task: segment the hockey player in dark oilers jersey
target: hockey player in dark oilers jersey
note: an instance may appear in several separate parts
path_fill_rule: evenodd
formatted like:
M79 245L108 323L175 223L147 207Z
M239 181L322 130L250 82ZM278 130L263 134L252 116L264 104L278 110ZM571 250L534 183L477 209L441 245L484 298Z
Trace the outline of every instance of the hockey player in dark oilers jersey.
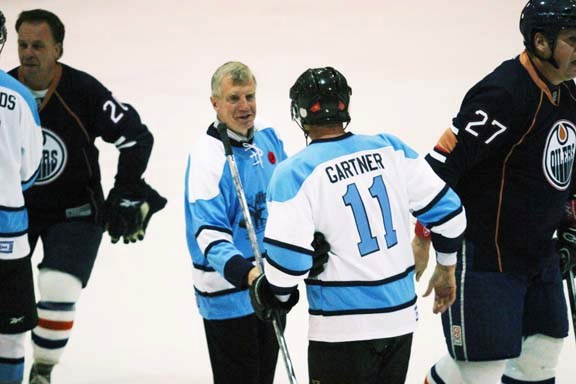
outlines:
M311 383L349 384L354 383L377 383L404 384L417 317L414 278L414 260L410 246L411 214L435 225L433 230L438 262L427 292L435 291L434 312L444 312L455 299L455 276L456 252L460 247L465 226L465 215L458 196L437 176L423 158L398 138L387 134L369 136L347 133L344 126L351 120L348 112L351 90L344 76L332 67L308 69L296 81L290 92L293 117L312 140L308 147L281 163L274 172L267 194L269 215L264 240L268 254L264 264L264 274L251 286L252 302L260 316L267 319L275 312L286 313L298 298L297 284L305 280L309 311L309 331L308 364ZM322 233L330 247L325 266L318 271L315 253L307 240L316 232Z
M573 170L576 141L576 88L572 80L576 75L576 0L529 1L522 12L520 26L526 49L520 56L503 63L468 91L450 129L445 132L427 159L436 172L458 193L466 210L468 223L457 269L458 292L456 302L442 317L449 355L433 366L426 379L430 383L553 383L563 340L568 334L567 312L558 258L552 236L563 220L566 202L574 196Z
M63 52L64 26L56 14L43 10L22 11L16 23L20 65L9 73L24 83L35 96L42 123L44 140L42 161L38 179L25 196L30 216L30 244L33 251L40 238L43 244L44 256L39 266L38 282L40 297L38 304L39 324L32 332L35 362L31 371L30 382L36 384L50 383L50 370L59 361L73 326L76 303L90 276L104 230L108 230L113 242L123 238L125 243L141 240L151 215L164 207L166 200L144 182L143 177L153 145L153 137L132 107L115 100L110 91L92 76L59 62ZM106 142L115 144L119 151L118 167L113 188L105 201L101 185L98 152L95 141L99 136Z
M36 104L29 90L5 72L0 71L0 384L21 384L24 374L26 332L35 326L38 320L36 308L33 277L28 239L28 217L23 194L35 182L42 153L42 134ZM0 10L0 53L3 49L7 34L3 13Z
M200 314L204 320L204 326L215 384L245 383L250 384L273 384L278 348L272 325L257 318L249 300L248 287L258 274L250 241L240 202L236 194L233 177L227 164L223 144L217 130L218 123L225 124L253 225L259 248L263 251L262 242L268 215L266 205L266 190L273 171L286 157L282 142L270 126L256 122L256 80L250 68L240 62L228 62L218 68L212 78L212 94L210 99L217 119L197 141L190 153L186 172L185 197L186 236L193 264L193 277L196 301Z

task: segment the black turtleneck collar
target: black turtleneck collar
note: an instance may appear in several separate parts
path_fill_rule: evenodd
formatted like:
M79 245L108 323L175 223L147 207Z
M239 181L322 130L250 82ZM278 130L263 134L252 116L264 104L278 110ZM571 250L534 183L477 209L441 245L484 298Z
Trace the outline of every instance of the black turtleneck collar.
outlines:
M242 147L242 143L248 143L252 145L254 136L254 126L248 130L248 136L244 137L241 135L233 131L228 128L227 130L228 136L230 140L231 145L237 147ZM213 137L221 141L219 133L216 127L218 123L218 120L209 126L207 132L208 135Z

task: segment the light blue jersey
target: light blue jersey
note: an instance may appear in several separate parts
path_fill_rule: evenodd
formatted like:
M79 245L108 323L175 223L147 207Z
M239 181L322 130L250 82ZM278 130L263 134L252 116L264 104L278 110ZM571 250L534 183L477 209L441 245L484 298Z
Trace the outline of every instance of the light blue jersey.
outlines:
M28 215L25 206L23 192L33 184L37 176L42 152L42 133L36 104L32 95L28 89L16 80L4 72L0 70L0 259L18 259L28 256L30 252L27 235L28 231Z
M186 174L185 201L186 233L189 251L192 257L194 274L194 283L198 307L202 316L210 320L242 317L253 313L245 280L247 273L254 265L254 258L240 204L226 159L223 146L215 126L211 125L207 132L194 147L189 156ZM252 142L241 143L231 139L233 153L238 169L261 252L264 253L263 246L264 230L268 216L266 206L266 192L273 170L277 167L278 163L286 158L282 143L272 128L256 125Z
M413 332L417 322L416 297L414 282L414 258L411 247L411 213L429 226L436 238L435 245L443 264L453 263L465 226L465 215L459 198L433 171L417 153L397 138L384 134L371 136L346 134L337 138L312 141L310 146L282 163L274 173L268 191L268 222L265 233L265 244L268 254L265 264L265 273L276 294L288 294L305 278L310 317L309 340L339 342L393 337ZM312 266L312 251L311 242L315 231L323 233L332 250L324 271L315 278L306 279Z

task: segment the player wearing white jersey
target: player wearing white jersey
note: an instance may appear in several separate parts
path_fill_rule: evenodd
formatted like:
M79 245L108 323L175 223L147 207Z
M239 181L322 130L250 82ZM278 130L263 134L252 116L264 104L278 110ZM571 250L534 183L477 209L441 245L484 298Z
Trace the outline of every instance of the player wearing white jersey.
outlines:
M398 138L385 134L370 136L346 133L344 124L350 121L348 107L351 91L343 75L331 67L306 70L298 79L290 91L292 102L292 115L312 141L308 147L279 165L272 177L267 195L269 216L264 239L268 255L264 266L265 274L257 278L251 289L253 305L260 316L268 318L276 311L288 311L299 282L305 279L309 309L309 375L312 383L404 383L410 354L413 333L417 320L416 295L414 283L414 260L410 246L411 214L423 221L432 229L438 264L428 289L437 291L434 312L442 312L454 301L456 252L460 247L465 226L464 211L457 195L439 178L419 155ZM323 271L311 278L310 271L314 263L313 251L306 240L315 232L323 233L331 249Z
M24 367L24 333L33 328L38 321L37 317L28 236L28 217L24 202L23 191L29 188L36 178L42 152L42 136L39 117L33 96L23 85L4 72L0 70L0 296L0 383L22 383ZM6 39L5 18L0 11L0 52Z

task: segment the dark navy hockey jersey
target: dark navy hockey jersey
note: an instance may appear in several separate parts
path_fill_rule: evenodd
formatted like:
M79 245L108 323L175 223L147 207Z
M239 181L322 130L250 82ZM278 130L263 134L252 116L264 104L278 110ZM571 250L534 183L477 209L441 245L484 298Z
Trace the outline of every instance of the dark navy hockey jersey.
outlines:
M39 217L54 220L60 220L66 218L87 217L98 218L98 212L104 199L100 181L100 171L98 161L98 150L95 144L96 138L101 137L104 141L115 144L120 151L116 183L132 183L138 181L146 168L153 143L153 138L147 127L143 125L137 112L129 105L120 103L113 97L111 92L92 76L60 63L57 68L57 73L44 97L37 99L44 137L43 156L38 179L32 188L25 193L26 203L31 217ZM9 74L23 81L19 68L14 68Z
M516 272L527 272L535 270L554 255L552 236L563 215L563 208L570 194L576 141L576 86L571 80L556 87L549 84L540 76L527 54L523 53L518 58L505 62L472 88L465 97L451 129L447 130L427 159L434 169L460 196L467 213L466 239L474 244L473 268L480 270Z

